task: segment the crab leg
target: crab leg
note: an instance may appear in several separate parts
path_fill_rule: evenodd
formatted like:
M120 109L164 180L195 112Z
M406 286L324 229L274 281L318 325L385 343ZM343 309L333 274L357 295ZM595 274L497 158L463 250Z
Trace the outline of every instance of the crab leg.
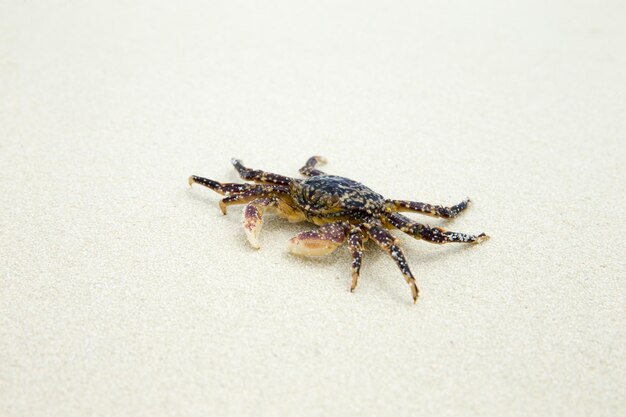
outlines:
M348 246L350 251L352 255L352 261L351 268L352 272L351 293L356 288L358 281L359 277L363 251L363 242L364 236L362 230L358 227L354 226L350 231L348 239Z
M232 157L231 162L235 168L238 172L242 179L252 181L259 183L266 183L284 185L288 185L292 180L291 178L284 176L267 172L260 170L255 170L245 167L240 160L233 158Z
M311 230L299 233L288 241L288 251L296 255L309 256L323 256L334 251L345 242L350 227L348 223L341 221L342 222L329 223L322 226L315 230Z
M188 178L189 185L192 186L194 183L202 185L218 193L223 195L227 195L244 192L253 189L257 185L249 184L227 183L220 183L216 181L198 176L193 175Z
M386 217L390 224L411 236L417 239L423 239L429 242L438 244L451 243L479 243L490 238L486 234L482 233L478 235L473 235L456 232L448 231L442 228L437 227L433 227L415 222L408 218L398 213L392 213Z
M369 237L392 257L401 271L408 285L410 286L414 302L416 302L419 293L415 279L412 274L402 250L396 243L396 238L392 235L380 225L374 224L365 224L364 226Z
M460 203L449 207L438 205L434 205L426 203L401 200L387 200L387 202L393 211L402 212L404 211L409 212L415 212L434 217L451 218L455 217L468 207L471 199L467 198Z
M309 158L303 167L299 171L302 175L309 176L313 176L324 175L325 173L319 170L315 169L315 166L319 163L323 164L327 162L324 157L318 156L314 156Z

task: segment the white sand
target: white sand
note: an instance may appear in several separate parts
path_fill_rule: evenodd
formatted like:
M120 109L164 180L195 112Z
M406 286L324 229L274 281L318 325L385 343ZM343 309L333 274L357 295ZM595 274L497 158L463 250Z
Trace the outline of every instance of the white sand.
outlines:
M493 2L384 2L322 3L197 4L104 2L88 7L72 2L3 2L0 11L0 416L265 416L384 416L626 416L625 240L626 34L624 2ZM476 203L455 222L426 221L460 231L489 233L493 239L480 247L441 247L401 237L422 293L416 306L392 261L374 247L367 251L359 288L351 295L348 251L318 260L299 259L286 253L286 239L309 226L271 219L266 225L258 252L247 246L237 207L225 218L219 213L217 195L199 187L189 190L185 180L190 173L228 181L237 180L228 160L237 155L251 166L291 175L314 153L328 157L327 171L360 180L389 197L455 204L469 194Z

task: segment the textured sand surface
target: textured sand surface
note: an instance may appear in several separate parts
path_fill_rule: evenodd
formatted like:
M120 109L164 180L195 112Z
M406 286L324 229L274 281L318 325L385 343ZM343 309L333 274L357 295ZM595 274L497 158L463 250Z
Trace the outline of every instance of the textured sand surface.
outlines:
M383 416L626 416L625 236L626 174L626 8L621 1L504 1L440 2L184 2L101 2L87 6L77 2L3 2L0 6L0 416L266 416ZM350 294L349 253L343 249L325 259L300 259L285 252L287 239L309 226L268 219L258 252L249 247L240 224L240 207L222 217L216 193L185 184L190 173L230 182L238 179L228 161L234 155L253 167L295 176L305 159L316 153L328 157L326 171L360 180L388 197L452 204L470 195L475 204L453 223L423 217L425 222L463 232L487 232L493 239L476 247L430 245L400 236L422 293L416 305L394 263L375 247L368 247L358 290Z

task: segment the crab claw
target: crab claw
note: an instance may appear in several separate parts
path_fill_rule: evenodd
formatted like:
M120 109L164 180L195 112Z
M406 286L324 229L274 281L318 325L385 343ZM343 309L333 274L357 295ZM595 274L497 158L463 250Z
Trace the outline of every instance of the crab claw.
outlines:
M252 204L248 204L243 211L243 222L244 230L246 234L248 240L252 247L256 249L260 248L260 245L258 239L260 233L263 225L262 213L256 205Z
M315 231L309 231L300 233L288 241L288 249L290 253L302 256L313 256L313 257L326 255L332 252L342 244L324 238L324 237Z
M346 239L347 230L345 225L340 223L331 223L323 226L316 230L312 230L299 233L288 241L288 251L294 254L304 256L323 256L332 252L342 245Z

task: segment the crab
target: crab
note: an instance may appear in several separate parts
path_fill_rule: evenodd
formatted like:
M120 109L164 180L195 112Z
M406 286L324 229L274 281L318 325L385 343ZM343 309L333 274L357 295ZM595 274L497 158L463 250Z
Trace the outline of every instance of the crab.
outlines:
M231 162L243 180L256 183L223 183L193 175L188 178L189 185L198 184L226 196L218 203L224 216L231 205L246 204L243 213L243 226L249 242L254 248L259 248L259 236L266 212L274 212L290 222L309 221L320 228L299 233L288 241L288 250L293 254L305 256L320 256L327 255L346 243L352 257L351 271L352 275L350 291L354 291L357 286L363 257L364 242L371 240L391 256L400 270L411 291L413 302L417 300L419 291L402 249L388 229L398 229L414 238L437 244L454 243L477 244L489 238L485 233L474 235L450 231L437 227L433 227L413 221L399 212L412 212L439 218L454 218L467 208L470 202L469 197L457 204L449 207L412 201L387 199L363 184L344 177L327 174L317 169L317 165L326 162L322 156L312 156L299 171L307 179L298 179L245 167L241 161L233 158Z

